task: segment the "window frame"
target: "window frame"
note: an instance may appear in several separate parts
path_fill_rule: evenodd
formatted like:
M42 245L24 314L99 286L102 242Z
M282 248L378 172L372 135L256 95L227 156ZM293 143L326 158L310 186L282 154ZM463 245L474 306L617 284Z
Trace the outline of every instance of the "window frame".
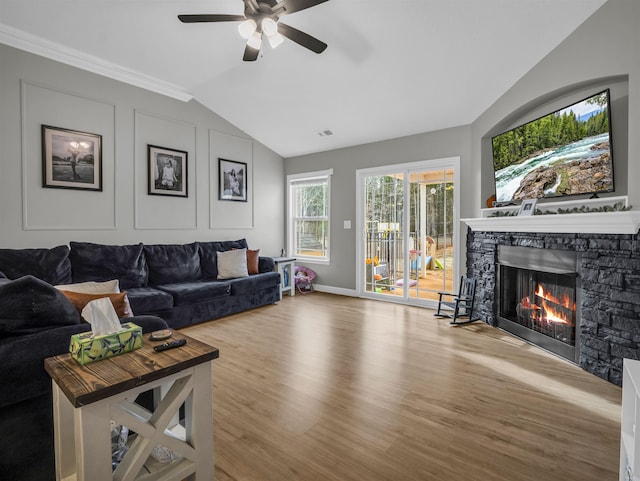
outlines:
M333 169L326 170L287 175L287 251L290 257L294 257L298 260L307 263L329 265L331 258L331 177L333 174ZM325 221L327 226L326 240L327 238L326 255L321 257L298 255L296 251L296 245L297 223L302 220L316 220ZM295 189L299 184L312 181L326 181L326 215L322 216L306 217L299 217L295 214L297 211L296 206Z

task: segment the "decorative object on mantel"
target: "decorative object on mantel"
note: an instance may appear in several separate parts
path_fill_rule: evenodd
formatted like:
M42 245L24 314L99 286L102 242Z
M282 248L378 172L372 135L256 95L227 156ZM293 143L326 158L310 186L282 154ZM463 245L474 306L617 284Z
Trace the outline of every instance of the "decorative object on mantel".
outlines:
M628 211L632 209L631 205L627 206L622 202L618 202L612 205L606 205L595 207L582 206L565 209L559 208L556 211L548 210L543 211L539 209L535 209L535 211L532 215L545 215L568 214L588 213L619 212ZM519 211L512 210L502 211L496 211L490 214L489 217L502 217L522 215L530 215L532 214L522 214L525 203L530 201L527 200L522 203Z
M517 215L522 216L527 216L534 215L535 211L535 207L537 200L537 199L533 198L535 199L527 199L523 200L520 206L520 208Z
M491 208L496 207L496 198L495 194L486 199L486 206L487 208Z

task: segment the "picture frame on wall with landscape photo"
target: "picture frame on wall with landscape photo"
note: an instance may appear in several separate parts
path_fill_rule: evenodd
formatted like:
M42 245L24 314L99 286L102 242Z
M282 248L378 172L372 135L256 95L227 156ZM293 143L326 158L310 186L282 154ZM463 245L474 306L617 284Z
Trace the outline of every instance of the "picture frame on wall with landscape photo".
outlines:
M148 195L157 195L179 197L188 197L188 153L185 151L152 145L147 145L148 161Z
M219 200L247 202L247 192L248 188L247 179L247 163L223 159L219 157Z
M41 125L42 141L42 175L44 188L58 188L84 190L102 191L102 135L46 125Z

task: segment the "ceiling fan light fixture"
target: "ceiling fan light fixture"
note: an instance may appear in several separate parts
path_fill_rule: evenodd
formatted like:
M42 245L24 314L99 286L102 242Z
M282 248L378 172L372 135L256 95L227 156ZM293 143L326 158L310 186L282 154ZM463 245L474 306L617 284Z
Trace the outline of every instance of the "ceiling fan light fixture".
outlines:
M238 24L238 30L241 36L246 39L250 39L255 32L256 32L257 26L256 22L252 19L248 19Z
M276 21L269 17L262 19L262 30L268 37L272 37L278 33L278 26Z
M270 46L274 49L282 43L284 42L284 37L278 33L275 33L277 34L268 37L268 39Z
M248 46L256 50L260 50L262 41L262 35L259 31L255 31L248 40L247 43Z

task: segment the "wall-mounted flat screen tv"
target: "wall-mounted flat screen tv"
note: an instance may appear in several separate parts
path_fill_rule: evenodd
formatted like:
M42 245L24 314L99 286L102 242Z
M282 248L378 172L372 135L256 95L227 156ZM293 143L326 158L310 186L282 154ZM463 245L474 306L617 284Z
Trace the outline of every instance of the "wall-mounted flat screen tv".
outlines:
M614 190L610 111L610 95L607 89L578 102L503 133L492 138L493 160L496 191L496 201L498 205L521 201L525 199L555 197L610 192Z

